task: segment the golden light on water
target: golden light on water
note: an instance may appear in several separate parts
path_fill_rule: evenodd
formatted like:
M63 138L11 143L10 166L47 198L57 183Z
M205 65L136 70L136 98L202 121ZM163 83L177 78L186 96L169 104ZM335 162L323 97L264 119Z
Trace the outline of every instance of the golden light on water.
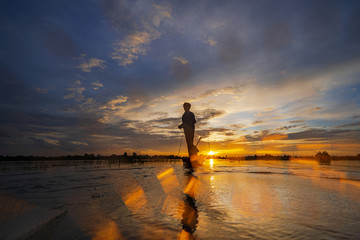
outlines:
M195 194L197 191L198 187L200 183L198 179L192 176L191 175L187 181L186 185L184 189L184 193L188 195L193 198L194 198Z
M96 233L96 235L91 239L94 240L116 240L123 239L123 238L115 222L111 220L107 220L108 222L103 225L102 224L100 228Z
M213 168L214 160L212 159L211 158L209 162L210 164L210 168L212 169Z
M180 185L178 180L174 172L173 168L171 168L164 170L164 171L157 175L157 177L165 193L167 193L167 194Z
M211 188L214 188L214 178L215 180L214 176L211 176L210 178L210 182Z
M137 189L131 193L130 193L123 199L125 204L128 208L128 209L132 211L133 214L137 213L141 208L143 206L147 203L144 190L139 185L138 189Z

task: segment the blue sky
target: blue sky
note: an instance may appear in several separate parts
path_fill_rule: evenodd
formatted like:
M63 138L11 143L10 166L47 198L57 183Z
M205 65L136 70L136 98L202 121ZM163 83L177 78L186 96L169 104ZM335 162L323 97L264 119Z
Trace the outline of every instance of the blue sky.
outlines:
M83 1L5 1L0 2L0 112L0 155L50 155L96 153L105 154L129 152L177 154L182 134L178 129L184 101L189 101L198 120L196 138L204 137L199 147L202 152L212 150L225 155L239 155L260 153L314 155L318 151L327 151L335 155L358 154L360 145L360 79L360 4L356 1L148 1L99 0Z

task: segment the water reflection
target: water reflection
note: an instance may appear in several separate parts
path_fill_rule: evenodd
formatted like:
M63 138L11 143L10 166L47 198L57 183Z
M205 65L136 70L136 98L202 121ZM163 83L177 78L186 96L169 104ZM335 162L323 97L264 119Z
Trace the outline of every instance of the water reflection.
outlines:
M46 209L25 201L6 194L0 193L0 233L1 239L50 239L55 230L67 213L66 211L55 209Z
M193 163L198 160L194 160L190 162L193 164L188 164L184 161L184 167L185 171L186 181L183 191L184 195L184 204L182 218L181 222L182 226L182 231L181 231L179 239L186 240L194 239L193 234L196 230L198 222L198 209L196 205L196 201L195 197L200 183L198 179L194 174L195 169L200 165Z
M193 168L191 164L175 164L163 163L108 165L104 162L91 166L87 164L75 166L71 164L67 167L54 164L45 171L34 170L13 170L18 167L5 166L8 170L1 172L0 191L8 193L48 209L59 204L61 210L69 210L67 217L63 219L52 239L210 239L215 237L219 239L267 239L298 238L300 232L303 238L312 239L322 236L335 239L344 238L357 239L359 232L356 227L360 222L357 214L360 210L360 165L336 162L329 165L322 165L315 161L233 161L214 159L207 159L203 167ZM0 196L0 208L5 215L21 213L23 208L9 208L9 201ZM0 220L5 221L4 217L0 213ZM26 207L25 203L18 205Z
M108 220L108 221L102 224L99 228L92 239L93 240L119 240L123 239L123 238L115 222L110 220Z
M167 194L169 194L169 193L180 185L178 180L175 174L174 173L174 169L172 168L170 168L166 170L157 175L157 179L158 179L162 187L164 192Z
M124 197L124 202L129 209L133 212L133 214L137 213L141 207L147 203L147 201L143 190L140 186L132 192L128 194L128 195Z

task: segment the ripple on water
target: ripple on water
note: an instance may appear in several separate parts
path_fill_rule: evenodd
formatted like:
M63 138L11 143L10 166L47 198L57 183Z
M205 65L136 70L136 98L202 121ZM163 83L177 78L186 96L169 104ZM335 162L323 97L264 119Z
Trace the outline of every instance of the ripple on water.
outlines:
M214 163L213 169L202 169L195 171L194 176L198 185L194 192L195 211L191 211L191 204L186 207L186 198L183 192L186 185L189 181L188 175L180 164L158 163L143 165L108 166L104 164L92 165L51 166L45 171L22 169L18 165L19 172L0 172L1 181L0 189L19 198L26 198L35 204L49 206L50 204L69 211L52 239L89 239L108 231L128 239L177 239L184 229L183 223L186 214L193 213L197 222L193 236L202 239L356 239L360 234L360 199L360 186L355 180L359 179L359 171L341 166L317 166L288 162L284 164L280 162L272 164L254 161L243 163L222 163L218 166Z

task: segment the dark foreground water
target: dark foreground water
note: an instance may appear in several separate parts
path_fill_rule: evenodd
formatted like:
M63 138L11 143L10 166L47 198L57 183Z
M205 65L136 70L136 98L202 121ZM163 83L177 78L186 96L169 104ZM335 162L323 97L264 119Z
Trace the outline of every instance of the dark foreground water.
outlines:
M106 161L40 162L0 162L0 203L3 213L0 223L15 222L21 218L11 218L10 214L23 216L28 209L33 209L33 215L29 214L31 223L36 225L36 209L53 209L67 211L67 214L47 228L52 228L46 234L46 238L55 239L285 239L360 239L360 162L337 161L327 165L320 165L314 161L301 160L293 161L241 161L207 160L204 166L190 174L180 163L149 163L139 164L111 163ZM22 231L20 226L17 231Z

